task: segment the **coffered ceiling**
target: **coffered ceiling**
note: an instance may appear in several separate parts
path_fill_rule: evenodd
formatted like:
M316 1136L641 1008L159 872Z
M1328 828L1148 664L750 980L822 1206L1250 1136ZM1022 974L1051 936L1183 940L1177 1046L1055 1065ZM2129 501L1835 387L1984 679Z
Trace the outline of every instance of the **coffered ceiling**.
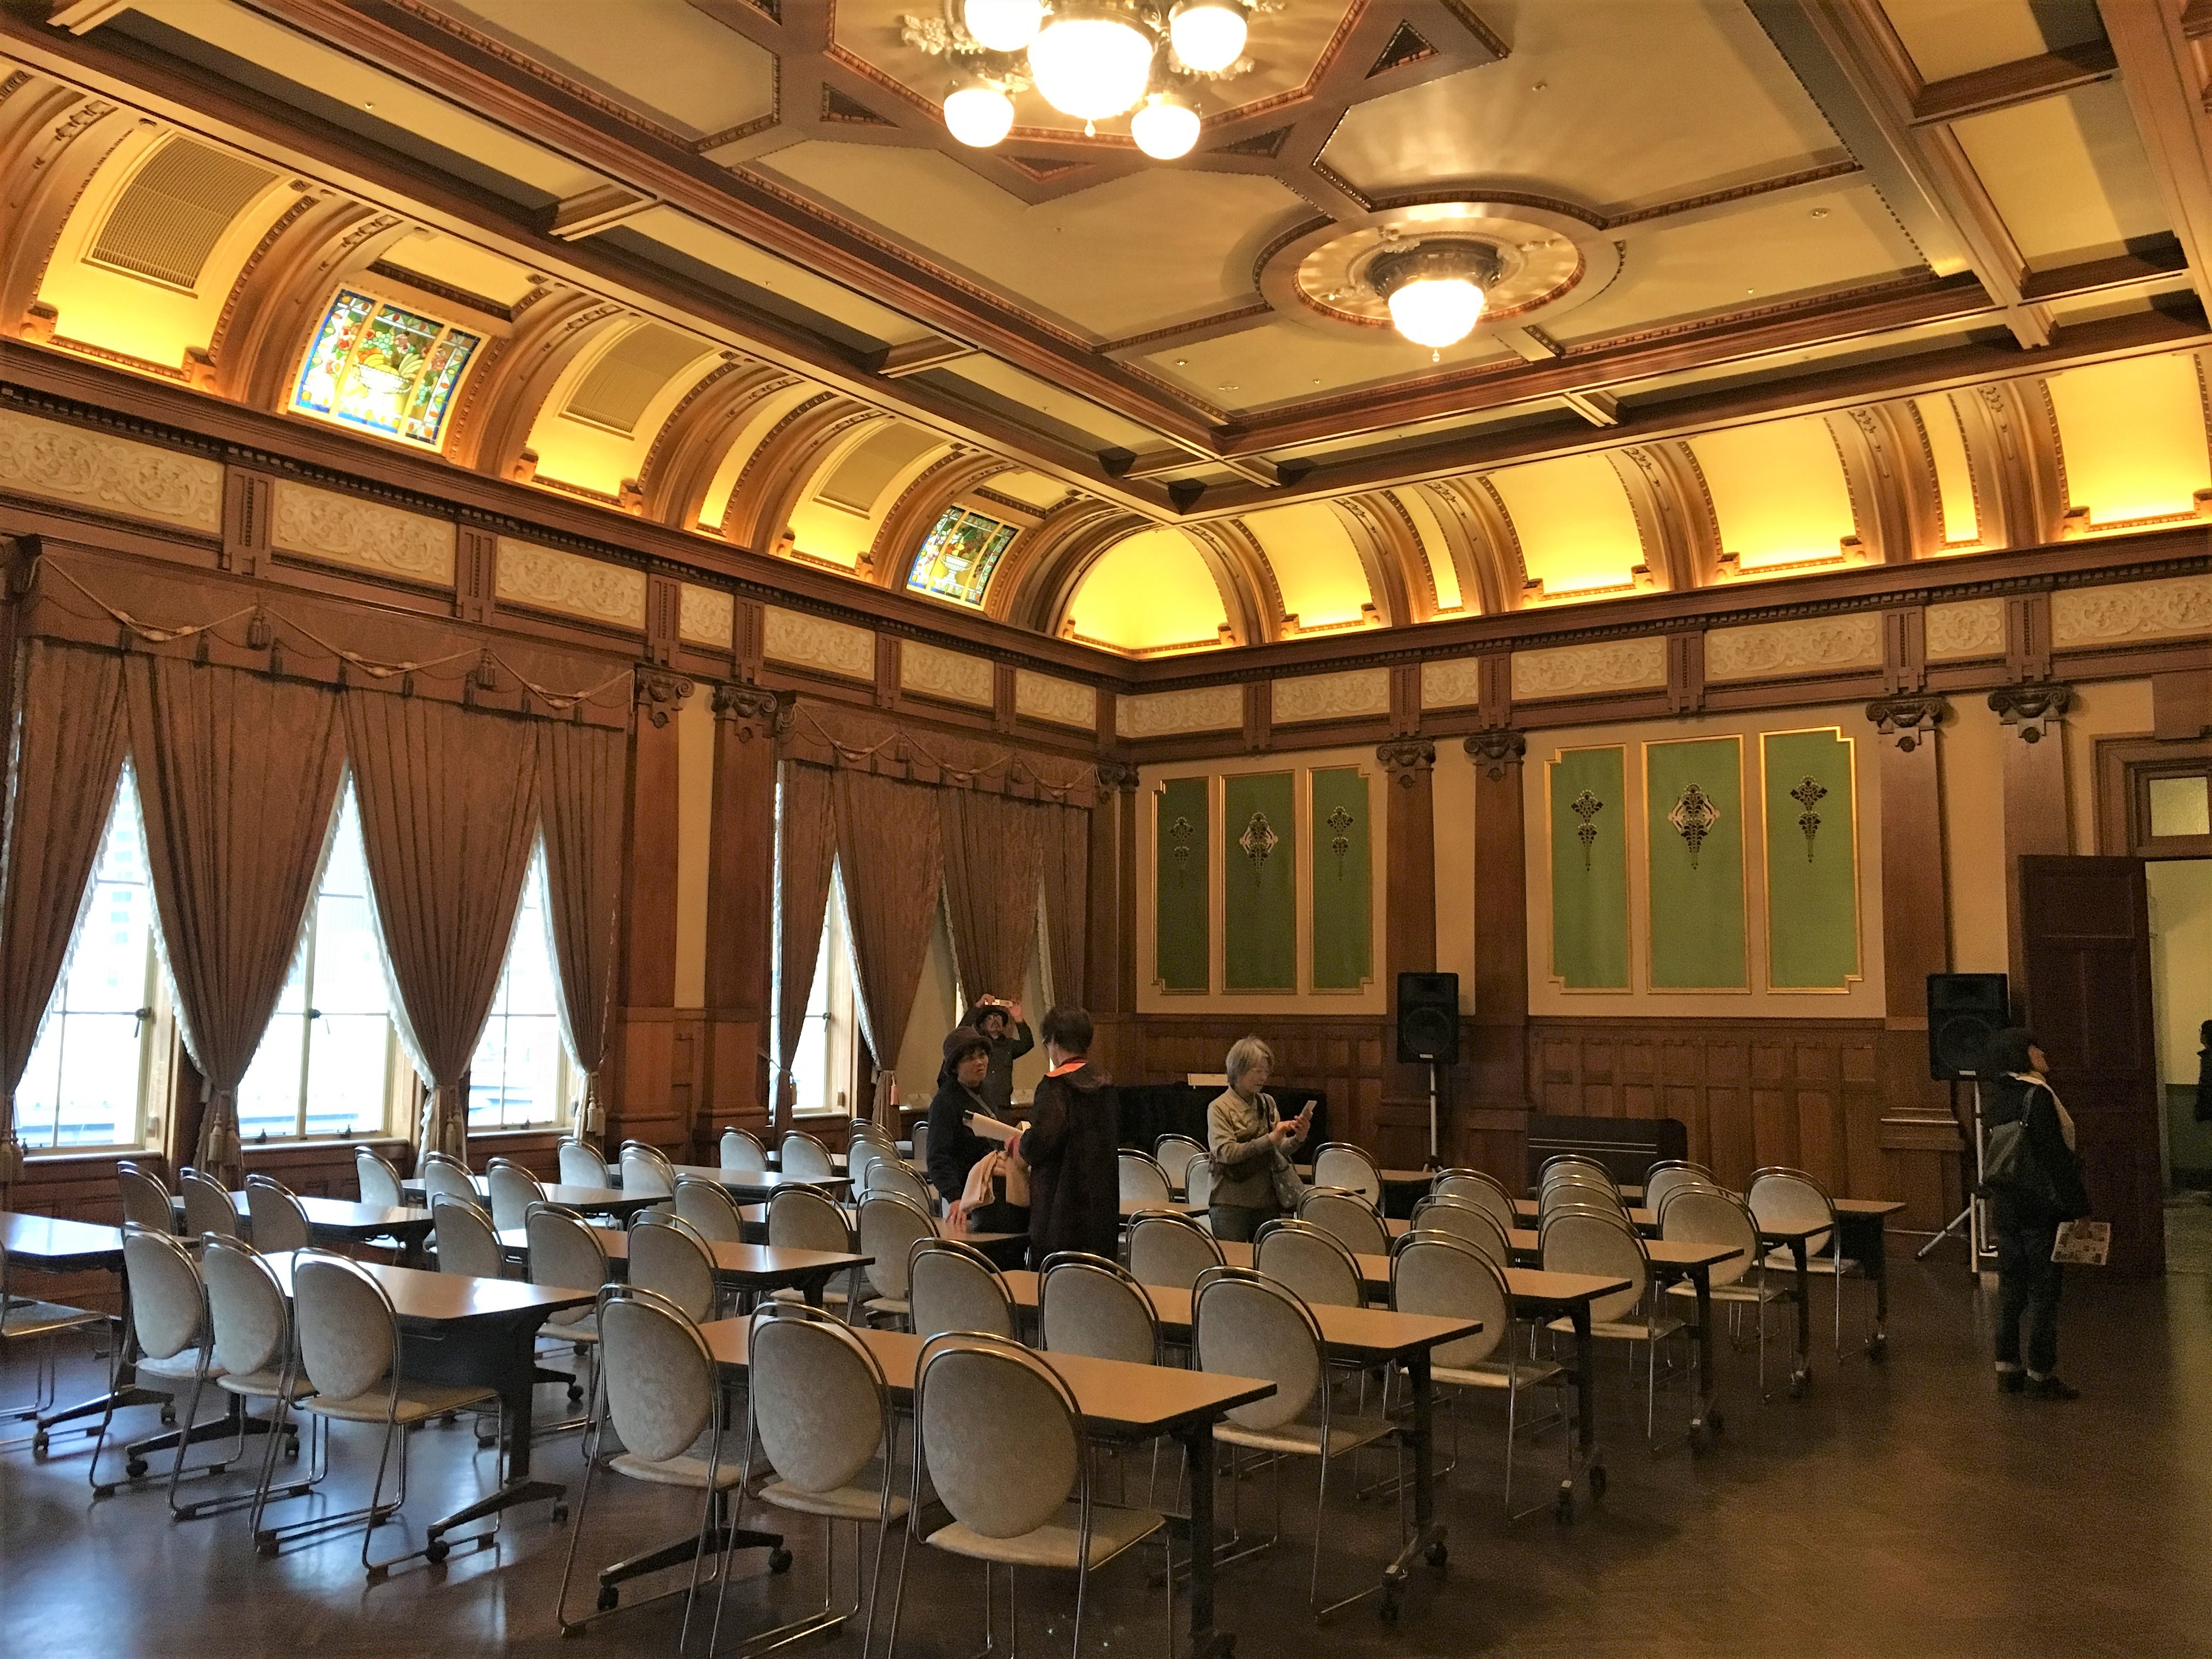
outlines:
M1837 558L1910 556L2052 532L2074 501L2057 497L1969 538L1876 501L1910 468L1940 507L2004 446L1952 406L2018 381L2057 455L2054 374L2203 344L2212 197L2200 52L2212 10L2200 0L1293 0L1254 15L1246 70L1207 86L1201 139L1180 162L1147 161L1115 120L1091 137L1030 93L996 149L964 149L943 127L947 60L922 48L944 0L0 0L0 50L33 76L271 170L233 213L242 293L293 175L334 229L288 270L296 301L276 368L220 361L235 302L182 329L183 379L273 406L336 274L377 270L410 303L489 319L496 338L442 448L448 459L893 583L939 510L964 501L1023 526L988 600L994 611L1120 649L1182 648L1715 580ZM1510 260L1483 326L1435 357L1381 324L1356 275L1382 235L1473 228ZM9 331L84 346L100 283L43 258L0 296ZM1152 607L1097 585L1112 568L1195 597Z

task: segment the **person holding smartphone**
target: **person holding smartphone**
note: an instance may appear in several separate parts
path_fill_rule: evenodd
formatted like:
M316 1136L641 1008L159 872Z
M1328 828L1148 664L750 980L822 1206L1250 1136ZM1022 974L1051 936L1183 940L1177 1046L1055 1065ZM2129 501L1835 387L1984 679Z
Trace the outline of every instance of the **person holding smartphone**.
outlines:
M1208 1108L1208 1148L1213 1172L1209 1220L1217 1239L1249 1243L1261 1224L1292 1209L1300 1186L1292 1155L1304 1144L1311 1126L1311 1103L1294 1120L1283 1120L1273 1097L1265 1092L1275 1059L1269 1046L1255 1036L1248 1036L1231 1046L1225 1062L1229 1087Z

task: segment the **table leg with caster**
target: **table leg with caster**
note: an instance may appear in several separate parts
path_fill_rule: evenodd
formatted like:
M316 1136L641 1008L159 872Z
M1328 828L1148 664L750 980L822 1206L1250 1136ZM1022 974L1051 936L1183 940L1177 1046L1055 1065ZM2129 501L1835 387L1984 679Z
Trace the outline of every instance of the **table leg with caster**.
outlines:
M1577 1409L1576 1439L1580 1460L1574 1467L1588 1480L1593 1500L1602 1498L1607 1475L1597 1442L1594 1389L1595 1363L1590 1311L1587 1302L1577 1302L1569 1311L1574 1326ZM1576 1479L1572 1474L1562 1480L1554 1506L1556 1517L1562 1522L1571 1521L1575 1513Z
M1802 1399L1809 1389L1811 1376L1809 1365L1810 1336L1810 1279L1807 1239L1802 1235L1789 1241L1795 1266L1797 1337L1795 1364L1788 1387L1791 1399Z
M1427 1349L1407 1355L1406 1364L1413 1408L1413 1424L1400 1435L1411 1447L1413 1457L1414 1525L1410 1539L1385 1572L1380 1615L1385 1623L1395 1623L1413 1559L1418 1554L1432 1567L1442 1568L1449 1559L1444 1528L1435 1521L1432 1446L1433 1407L1431 1357Z
M1698 1265L1686 1269L1696 1291L1697 1317L1697 1396L1690 1426L1689 1443L1693 1451L1708 1449L1722 1428L1721 1414L1713 1404L1716 1389L1711 1274L1710 1266Z

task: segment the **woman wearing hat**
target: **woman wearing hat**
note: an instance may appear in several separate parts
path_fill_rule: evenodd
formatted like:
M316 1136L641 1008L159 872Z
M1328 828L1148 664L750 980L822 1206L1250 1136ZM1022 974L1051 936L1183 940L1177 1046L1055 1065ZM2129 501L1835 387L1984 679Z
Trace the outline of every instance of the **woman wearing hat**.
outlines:
M1014 1124L1011 1112L996 1110L982 1093L993 1054L990 1041L971 1027L964 1025L953 1030L945 1040L939 1086L928 1109L928 1166L932 1183L947 1206L961 1202L974 1165L1000 1144L969 1127L967 1118L971 1113ZM972 1212L968 1219L973 1231L1019 1232L1028 1230L1028 1208L1000 1202Z

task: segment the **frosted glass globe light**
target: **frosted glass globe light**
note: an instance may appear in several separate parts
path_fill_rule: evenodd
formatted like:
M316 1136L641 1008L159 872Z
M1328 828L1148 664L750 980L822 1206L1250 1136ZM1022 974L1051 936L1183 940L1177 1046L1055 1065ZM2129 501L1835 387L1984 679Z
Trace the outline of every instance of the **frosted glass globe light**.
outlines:
M1225 69L1242 55L1247 39L1248 26L1244 8L1234 0L1182 0L1170 16L1170 40L1177 57L1190 69L1208 74Z
M944 106L944 119L953 136L963 143L974 148L990 148L1000 143L1010 130L1015 112L1012 100L1001 89L988 84L975 84L959 88L948 96Z
M1179 98L1156 94L1137 111L1131 122L1131 133L1139 149L1150 158L1165 161L1177 159L1193 149L1200 131L1200 119L1194 109Z
M1458 343L1470 332L1480 318L1485 301L1484 289L1462 276L1409 281L1389 292L1388 304L1395 326L1409 341L1437 350Z
M1145 94L1156 45L1151 34L1119 16L1077 14L1054 15L1029 47L1029 64L1037 90L1053 107L1069 116L1091 122L1122 113Z
M962 19L969 34L985 49L1013 53L1027 47L1036 36L1045 12L1040 0L965 0Z

